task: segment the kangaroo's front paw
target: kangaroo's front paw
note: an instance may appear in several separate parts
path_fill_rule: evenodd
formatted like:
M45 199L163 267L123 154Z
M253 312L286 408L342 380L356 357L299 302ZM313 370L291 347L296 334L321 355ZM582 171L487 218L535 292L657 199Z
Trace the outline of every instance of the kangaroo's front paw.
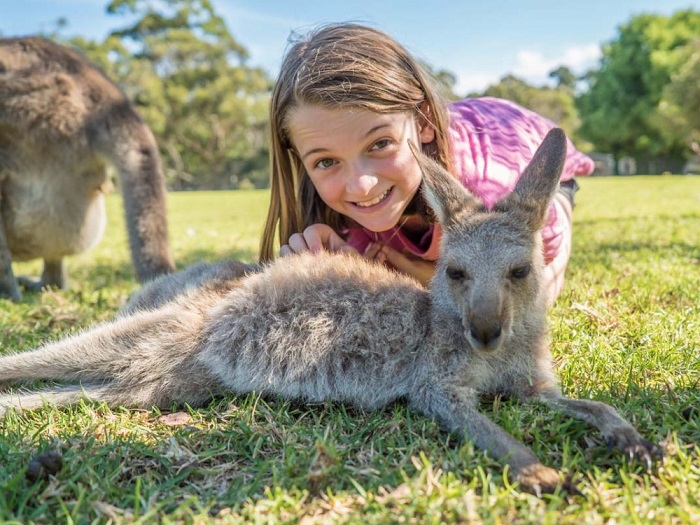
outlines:
M558 471L538 463L534 463L520 470L517 474L515 478L522 490L533 494L540 498L544 494L553 494L557 489L562 490L568 494L581 494L571 481L563 481Z
M606 441L609 447L618 447L629 460L639 460L645 463L647 469L651 469L654 460L663 458L664 454L661 447L641 437L632 427L618 429L613 433L606 436Z

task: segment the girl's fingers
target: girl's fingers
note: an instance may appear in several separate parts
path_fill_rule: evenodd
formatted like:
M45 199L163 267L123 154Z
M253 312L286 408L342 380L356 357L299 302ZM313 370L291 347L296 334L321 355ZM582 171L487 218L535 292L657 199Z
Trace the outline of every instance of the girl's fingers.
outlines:
M333 252L351 252L356 253L356 250L351 246L336 232L329 226L322 224L315 224L306 228L303 233L308 248L313 252L317 252L323 249Z
M306 228L302 234L308 248L313 252L318 252L330 245L330 240L329 240L334 232L328 227L322 227L326 225L312 225Z
M294 233L296 234L291 235L288 241L288 245L292 252L297 253L309 250L309 247L303 234L299 233Z
M427 261L422 259L414 259L407 257L402 253L387 246L382 246L380 252L388 263L400 272L410 275L426 287L431 280L435 270L435 263L431 261Z
M381 253L381 249L382 245L381 244L372 242L373 243L368 244L363 254L364 257L371 260L377 260L377 255Z
M296 233L290 236L287 243L280 248L280 255L283 256L306 251L310 251L315 253L325 249L332 252L357 253L357 250L342 239L330 226L323 224L315 224L308 227L301 233Z

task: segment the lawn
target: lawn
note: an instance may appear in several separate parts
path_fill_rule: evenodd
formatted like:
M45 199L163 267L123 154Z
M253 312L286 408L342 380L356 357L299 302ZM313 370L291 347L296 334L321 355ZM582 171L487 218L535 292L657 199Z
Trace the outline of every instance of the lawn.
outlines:
M361 413L336 404L307 406L253 395L216 400L205 409L170 413L113 409L97 403L9 415L0 424L0 523L176 522L193 523L550 523L555 524L700 523L700 177L584 178L575 214L575 243L565 290L550 314L552 347L563 388L570 396L597 399L615 405L648 439L661 443L667 456L650 472L607 449L598 432L551 410L498 399L483 403L482 409L507 430L532 447L543 462L574 477L583 495L565 498L561 493L539 499L519 491L504 479L502 468L485 454L441 432L435 424L398 403L378 413ZM109 197L110 222L105 239L95 250L69 260L72 290L27 295L19 305L0 299L0 353L24 350L111 317L136 287L129 263L119 197ZM266 191L170 194L169 203L171 242L179 268L198 261L231 257L254 260L268 196ZM61 452L64 467L50 479L31 482L24 476L31 458L50 449ZM39 263L16 265L17 273L39 273Z

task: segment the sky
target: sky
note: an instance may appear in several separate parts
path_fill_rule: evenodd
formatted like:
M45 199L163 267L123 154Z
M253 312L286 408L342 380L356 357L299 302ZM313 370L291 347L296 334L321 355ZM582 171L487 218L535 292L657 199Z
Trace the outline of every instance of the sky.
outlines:
M425 60L435 68L451 71L457 78L456 92L463 94L484 89L508 74L513 74L536 86L548 83L548 72L563 64L579 74L595 67L600 57L601 46L617 37L618 28L637 14L646 13L669 15L678 10L690 8L700 11L700 0L503 0L362 1L348 0L212 0L215 10L224 18L233 37L249 51L248 66L261 67L275 77L291 32L303 33L325 23L349 21L364 23L386 31L404 45L417 57ZM69 25L61 34L65 36L79 35L94 39L103 39L110 31L127 26L130 19L105 13L106 0L0 0L0 36L17 36L52 30L58 17L67 18Z

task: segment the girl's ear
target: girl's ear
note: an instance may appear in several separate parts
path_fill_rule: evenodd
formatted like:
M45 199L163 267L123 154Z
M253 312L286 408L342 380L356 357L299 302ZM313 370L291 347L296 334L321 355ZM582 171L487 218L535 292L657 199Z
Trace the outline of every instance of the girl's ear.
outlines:
M434 126L430 120L431 114L431 109L429 103L426 101L421 104L420 108L420 112L418 116L419 134L420 142L423 144L427 144L431 142L435 139L435 131Z

